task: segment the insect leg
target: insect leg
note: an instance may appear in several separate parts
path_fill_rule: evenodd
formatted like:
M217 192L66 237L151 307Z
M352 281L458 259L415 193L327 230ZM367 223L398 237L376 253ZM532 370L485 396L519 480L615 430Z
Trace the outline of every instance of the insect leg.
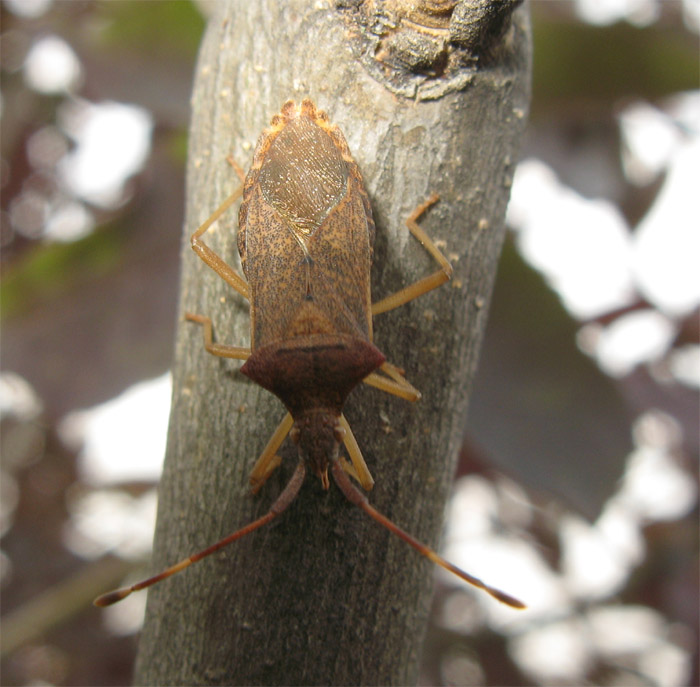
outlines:
M249 480L252 486L253 494L257 492L281 462L281 458L277 452L282 443L293 426L294 420L288 412L273 434L252 470Z
M399 368L387 362L381 365L380 369L388 375L391 379L378 374L374 371L364 378L363 382L371 386L413 402L418 401L421 397L421 393L406 380Z
M203 261L240 294L247 299L248 295L248 286L245 279L236 272L217 254L202 241L201 237L231 206L241 196L242 186L235 190L191 236L191 244L194 251Z
M238 176L242 184L245 180L245 174L242 168L236 162L232 155L228 155L226 158L227 163L232 167Z
M340 415L340 424L344 431L343 438L343 443L350 457L354 471L350 472L344 465L346 471L358 480L361 485L366 491L370 491L374 484L373 478L368 468L349 424L343 414Z
M345 472L359 482L359 476L352 463L343 456L339 454L338 461L342 467Z
M188 320L203 325L204 348L210 353L217 356L242 360L247 360L251 353L250 348L214 343L212 336L212 322L210 318L206 316L187 312L184 317Z
M406 225L414 237L418 239L440 266L439 270L427 277L421 279L393 294L372 305L372 315L376 315L396 308L436 288L451 278L452 272L452 266L432 240L418 224L417 219L432 205L438 201L439 196L435 193L417 207L406 220Z

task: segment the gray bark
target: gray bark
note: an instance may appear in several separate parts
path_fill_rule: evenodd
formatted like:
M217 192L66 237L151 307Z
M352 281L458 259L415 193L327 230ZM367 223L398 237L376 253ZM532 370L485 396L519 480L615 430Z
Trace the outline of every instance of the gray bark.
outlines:
M258 135L285 101L310 96L341 128L366 180L377 226L372 290L376 300L433 271L436 266L402 223L414 207L434 191L442 197L421 224L441 244L455 267L453 282L405 306L375 318L375 343L424 395L415 405L363 385L351 394L345 412L376 481L369 501L402 527L432 546L438 545L504 229L504 215L529 95L529 47L527 13L508 2L466 2L442 16L415 12L405 22L395 13L417 3L319 3L314 0L241 0L216 6L201 51L194 85L180 310L211 315L217 341L241 346L248 342L248 304L202 263L189 249L189 236L239 183L225 159L230 153L246 169ZM415 681L430 599L434 566L347 502L334 485L325 493L316 477L309 476L294 504L274 523L150 590L135 682L148 685L241 684L408 684ZM283 463L256 497L248 493L247 474L285 412L279 401L238 373L239 362L212 357L203 350L200 327L182 321L178 333L168 451L161 487L153 566L154 571L200 549L264 513L288 480L298 459L289 441L282 447ZM236 212L232 210L204 240L240 271L236 245ZM439 27L417 33L414 26L433 22Z

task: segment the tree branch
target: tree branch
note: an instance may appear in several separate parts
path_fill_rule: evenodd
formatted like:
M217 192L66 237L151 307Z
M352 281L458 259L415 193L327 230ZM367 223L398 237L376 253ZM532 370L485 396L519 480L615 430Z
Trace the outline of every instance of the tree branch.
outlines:
M455 268L452 282L397 310L375 317L375 343L423 394L415 405L363 385L351 394L345 413L377 483L368 498L376 508L426 543L437 546L440 534L502 238L505 207L527 109L529 82L528 16L511 2L460 2L451 13L431 14L419 2L342 0L333 9L312 0L243 0L219 5L205 36L196 73L189 157L181 309L212 316L218 342L246 346L248 340L248 304L194 256L188 237L240 182L225 161L229 154L246 169L257 137L286 99L310 96L343 131L364 176L377 224L372 290L375 301L433 270L435 264L405 228L405 217L434 191L442 199L421 218L421 226L440 243ZM308 478L295 502L273 523L151 590L136 675L138 684L407 684L415 681L432 586L433 566L346 501L335 485L325 493L316 479ZM289 478L298 459L288 441L283 447L284 463L254 498L246 481L253 464L285 412L280 402L238 373L239 363L206 354L198 326L183 321L179 326L167 460L161 486L153 571L205 546L264 513ZM240 272L235 240L236 213L232 210L205 239Z

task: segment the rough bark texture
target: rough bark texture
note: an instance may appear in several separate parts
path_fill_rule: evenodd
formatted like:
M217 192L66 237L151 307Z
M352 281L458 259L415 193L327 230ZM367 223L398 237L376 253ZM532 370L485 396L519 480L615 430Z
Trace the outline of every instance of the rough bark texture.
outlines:
M416 1L319 3L314 0L242 0L216 6L201 51L194 87L180 309L212 315L217 341L243 345L248 341L247 303L194 256L189 247L189 235L239 183L224 158L230 154L246 168L258 135L285 100L310 96L341 128L366 180L377 226L372 287L375 300L436 269L402 221L432 191L442 198L421 223L441 244L456 270L452 282L408 305L375 318L375 343L424 395L415 405L362 385L351 395L345 412L377 483L369 500L401 526L431 545L438 544L501 243L505 209L529 97L529 44L526 12L505 2L426 3L445 12L411 10ZM249 684L407 684L414 683L431 593L434 567L347 502L333 484L327 493L310 475L296 501L279 520L151 590L135 679L141 685ZM247 487L248 472L284 413L281 403L238 373L239 363L206 354L199 326L183 322L179 329L167 460L162 480L153 566L155 570L199 549L265 512L291 474L297 459L288 441L283 447L284 464L254 498ZM239 270L235 241L236 211L232 211L204 239Z

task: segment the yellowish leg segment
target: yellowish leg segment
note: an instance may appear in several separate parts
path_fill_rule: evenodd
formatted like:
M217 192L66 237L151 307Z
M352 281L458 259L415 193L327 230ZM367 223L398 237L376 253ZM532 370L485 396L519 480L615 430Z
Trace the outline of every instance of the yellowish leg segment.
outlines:
M359 483L360 479L352 463L347 460L344 456L340 455L338 459L344 471Z
M294 424L291 414L287 413L282 421L273 434L265 448L254 466L249 479L252 486L253 494L258 491L281 462L281 457L276 453Z
M345 417L341 413L340 420L340 424L344 431L343 442L353 465L347 464L347 461L342 461L344 469L359 482L362 487L367 491L371 490L374 484L373 478L367 466L355 437ZM353 467L352 471L347 468Z
M363 380L364 383L409 401L414 402L421 398L421 393L405 379L398 367L386 362L379 368L391 378L384 377L375 372L371 373Z
M418 239L440 266L439 270L427 277L421 279L372 305L372 315L376 315L396 308L436 288L450 279L452 275L452 266L431 239L417 223L418 218L432 205L438 201L439 196L434 194L414 210L406 221L406 225L414 237Z
M232 155L228 155L226 158L227 163L232 167L238 176L242 185L245 180L245 173L241 167L236 162Z
M233 204L242 194L242 186L235 190L191 236L191 244L194 251L206 264L239 293L248 300L249 296L248 286L244 278L235 271L217 254L200 239L203 235Z
M212 322L210 318L206 316L190 313L185 313L185 318L189 321L202 325L203 329L204 346L207 351L212 354L221 357L243 360L247 360L251 354L250 348L214 343L212 336Z

